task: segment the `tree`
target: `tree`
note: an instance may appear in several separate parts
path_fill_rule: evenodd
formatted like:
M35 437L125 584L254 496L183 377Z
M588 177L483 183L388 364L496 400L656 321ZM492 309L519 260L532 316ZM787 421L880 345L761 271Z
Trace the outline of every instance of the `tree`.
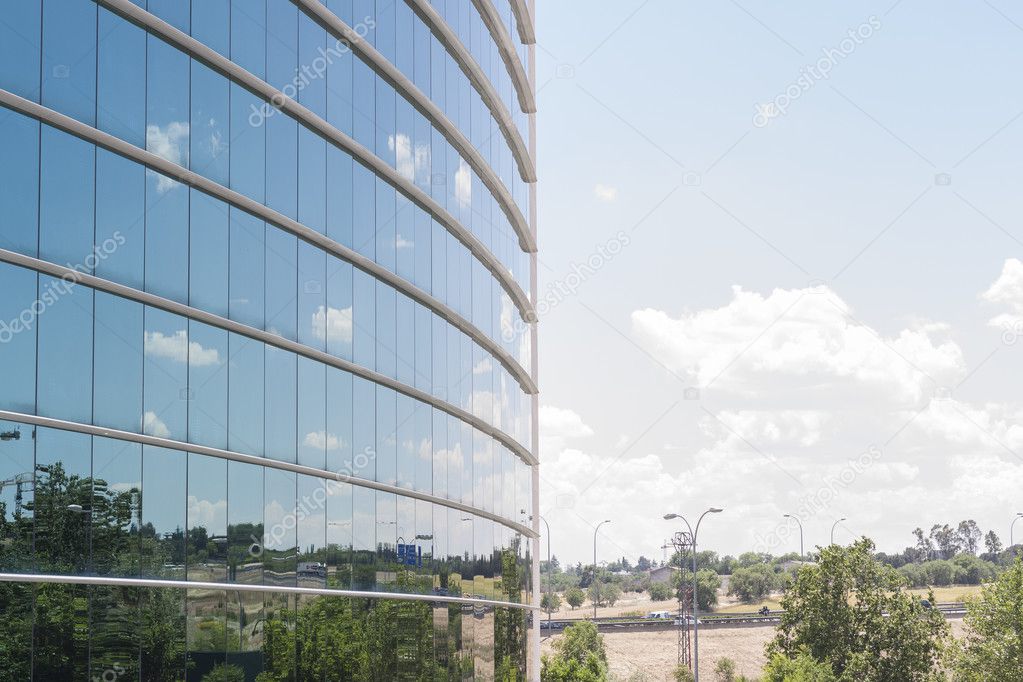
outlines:
M555 592L545 592L541 599L541 608L547 613L552 613L558 611L561 606L561 597Z
M545 655L542 660L541 675L542 682L603 682L608 679L607 657L602 637L592 622L581 622L566 628L562 636L553 643L554 656Z
M645 572L645 571L649 571L651 567L651 563L649 559L641 555L638 559L636 564L637 570Z
M976 522L972 520L961 521L957 529L960 541L960 546L962 550L970 554L977 554L982 536L982 532Z
M598 606L612 606L621 597L621 589L616 583L608 582L598 579L591 584L588 591L589 600Z
M916 539L916 554L915 561L925 561L933 557L934 548L932 540L928 537L924 535L924 531L918 527L912 532Z
M648 591L651 601L663 601L671 599L673 595L673 590L669 584L662 582L653 583L649 586Z
M994 530L991 530L985 535L984 540L985 545L988 554L994 556L999 554L1003 549L1003 545L999 537Z
M739 597L740 600L746 603L755 603L760 601L770 594L776 584L776 578L773 569L765 564L754 564L750 566L738 568L733 572L729 581L728 593Z
M585 600L585 595L582 589L577 586L573 586L566 591L565 596L566 600L573 609L577 608L583 604Z
M923 681L936 671L941 648L950 629L941 612L924 608L917 598L905 591L906 582L896 569L880 563L873 556L874 544L864 537L849 548L834 546L822 549L819 564L801 566L782 601L783 613L776 637L767 647L768 656L781 655L795 662L804 653L817 662L826 664L838 678L869 682L896 680L903 682Z
M943 526L936 524L931 527L930 536L936 546L942 558L949 559L956 555L961 550L961 537L958 531L947 524Z
M731 658L722 658L717 660L714 669L714 674L716 682L735 682L736 678L736 664Z
M996 582L984 588L980 598L967 606L968 612L965 620L968 627L968 634L952 655L954 678L957 682L980 682L988 680L998 680L1002 682L1023 682L1023 560L1017 558L1013 566L1002 574Z
M778 654L773 656L764 670L763 682L838 682L830 667L826 663L818 662L802 651L794 660Z
M717 573L709 569L704 569L697 572L697 597L698 607L700 611L708 611L718 603L718 590L721 585L721 580Z

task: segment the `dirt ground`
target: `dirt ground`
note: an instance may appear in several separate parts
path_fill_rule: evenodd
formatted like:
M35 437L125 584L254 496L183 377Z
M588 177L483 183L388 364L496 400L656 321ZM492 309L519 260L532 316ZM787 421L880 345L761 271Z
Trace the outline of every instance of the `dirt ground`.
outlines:
M651 632L632 631L603 633L612 679L625 681L640 672L646 682L670 682L677 658L677 642L675 630ZM713 679L713 668L719 658L727 657L736 662L737 673L757 679L766 663L764 648L776 631L770 626L703 629L700 633L700 672L704 679ZM953 636L959 637L962 633L962 620L952 620ZM542 652L548 653L554 637L543 641Z

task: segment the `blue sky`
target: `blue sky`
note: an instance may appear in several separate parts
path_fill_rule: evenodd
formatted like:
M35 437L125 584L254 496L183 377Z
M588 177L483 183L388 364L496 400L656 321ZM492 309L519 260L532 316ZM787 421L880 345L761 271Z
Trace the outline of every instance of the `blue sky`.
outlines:
M1014 86L1023 67L1023 11L1006 2L767 3L750 0L703 3L639 0L614 3L540 2L537 9L538 164L541 298L551 285L568 291L540 319L543 511L552 526L555 553L575 561L590 556L594 520L616 519L601 531L609 555L652 555L671 528L658 518L669 510L693 515L713 503L729 508L701 533L701 544L731 554L758 545L775 553L797 549L779 516L802 508L808 547L825 541L833 520L847 516L835 539L869 535L888 551L910 544L912 528L972 518L1006 538L1023 476L1023 410L1015 377L1023 367L1014 334L1023 304L1012 259L1022 258L1023 89ZM570 272L622 232L629 242L566 290ZM861 471L836 479L873 446L883 453ZM781 112L769 105L792 86L801 91ZM829 50L828 78L804 76ZM756 112L772 115L764 127L753 125ZM699 390L699 399L684 400L686 388Z

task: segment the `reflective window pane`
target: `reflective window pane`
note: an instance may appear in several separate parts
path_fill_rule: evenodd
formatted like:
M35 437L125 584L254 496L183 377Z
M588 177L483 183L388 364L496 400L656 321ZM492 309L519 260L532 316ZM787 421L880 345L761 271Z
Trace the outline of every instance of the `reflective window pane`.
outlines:
M143 346L144 308L141 304L101 292L95 292L95 335L94 424L132 432L139 432L142 426L143 404L143 378L144 350Z
M36 300L37 288L37 275L33 271L2 263L0 267L0 290L6 293L0 297L0 368L0 376L4 376L4 388L0 393L0 408L18 412L34 413L36 405L36 346L37 320L29 305Z
M0 147L4 150L5 162L0 165L0 248L14 251L36 257L38 250L39 173L39 122L6 109L0 109ZM0 23L0 32L5 29Z
M93 314L93 290L77 285L70 288L64 281L39 275L39 301L53 301L38 319L38 411L39 415L90 424L93 414L92 407L93 355L92 348Z

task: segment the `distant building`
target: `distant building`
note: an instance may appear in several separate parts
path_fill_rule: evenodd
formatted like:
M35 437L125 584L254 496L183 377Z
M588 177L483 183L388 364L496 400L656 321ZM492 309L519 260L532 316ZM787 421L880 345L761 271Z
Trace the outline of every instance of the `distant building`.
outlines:
M673 575L678 572L678 568L671 566L662 566L658 568L651 569L648 573L651 583L666 583L670 584Z

